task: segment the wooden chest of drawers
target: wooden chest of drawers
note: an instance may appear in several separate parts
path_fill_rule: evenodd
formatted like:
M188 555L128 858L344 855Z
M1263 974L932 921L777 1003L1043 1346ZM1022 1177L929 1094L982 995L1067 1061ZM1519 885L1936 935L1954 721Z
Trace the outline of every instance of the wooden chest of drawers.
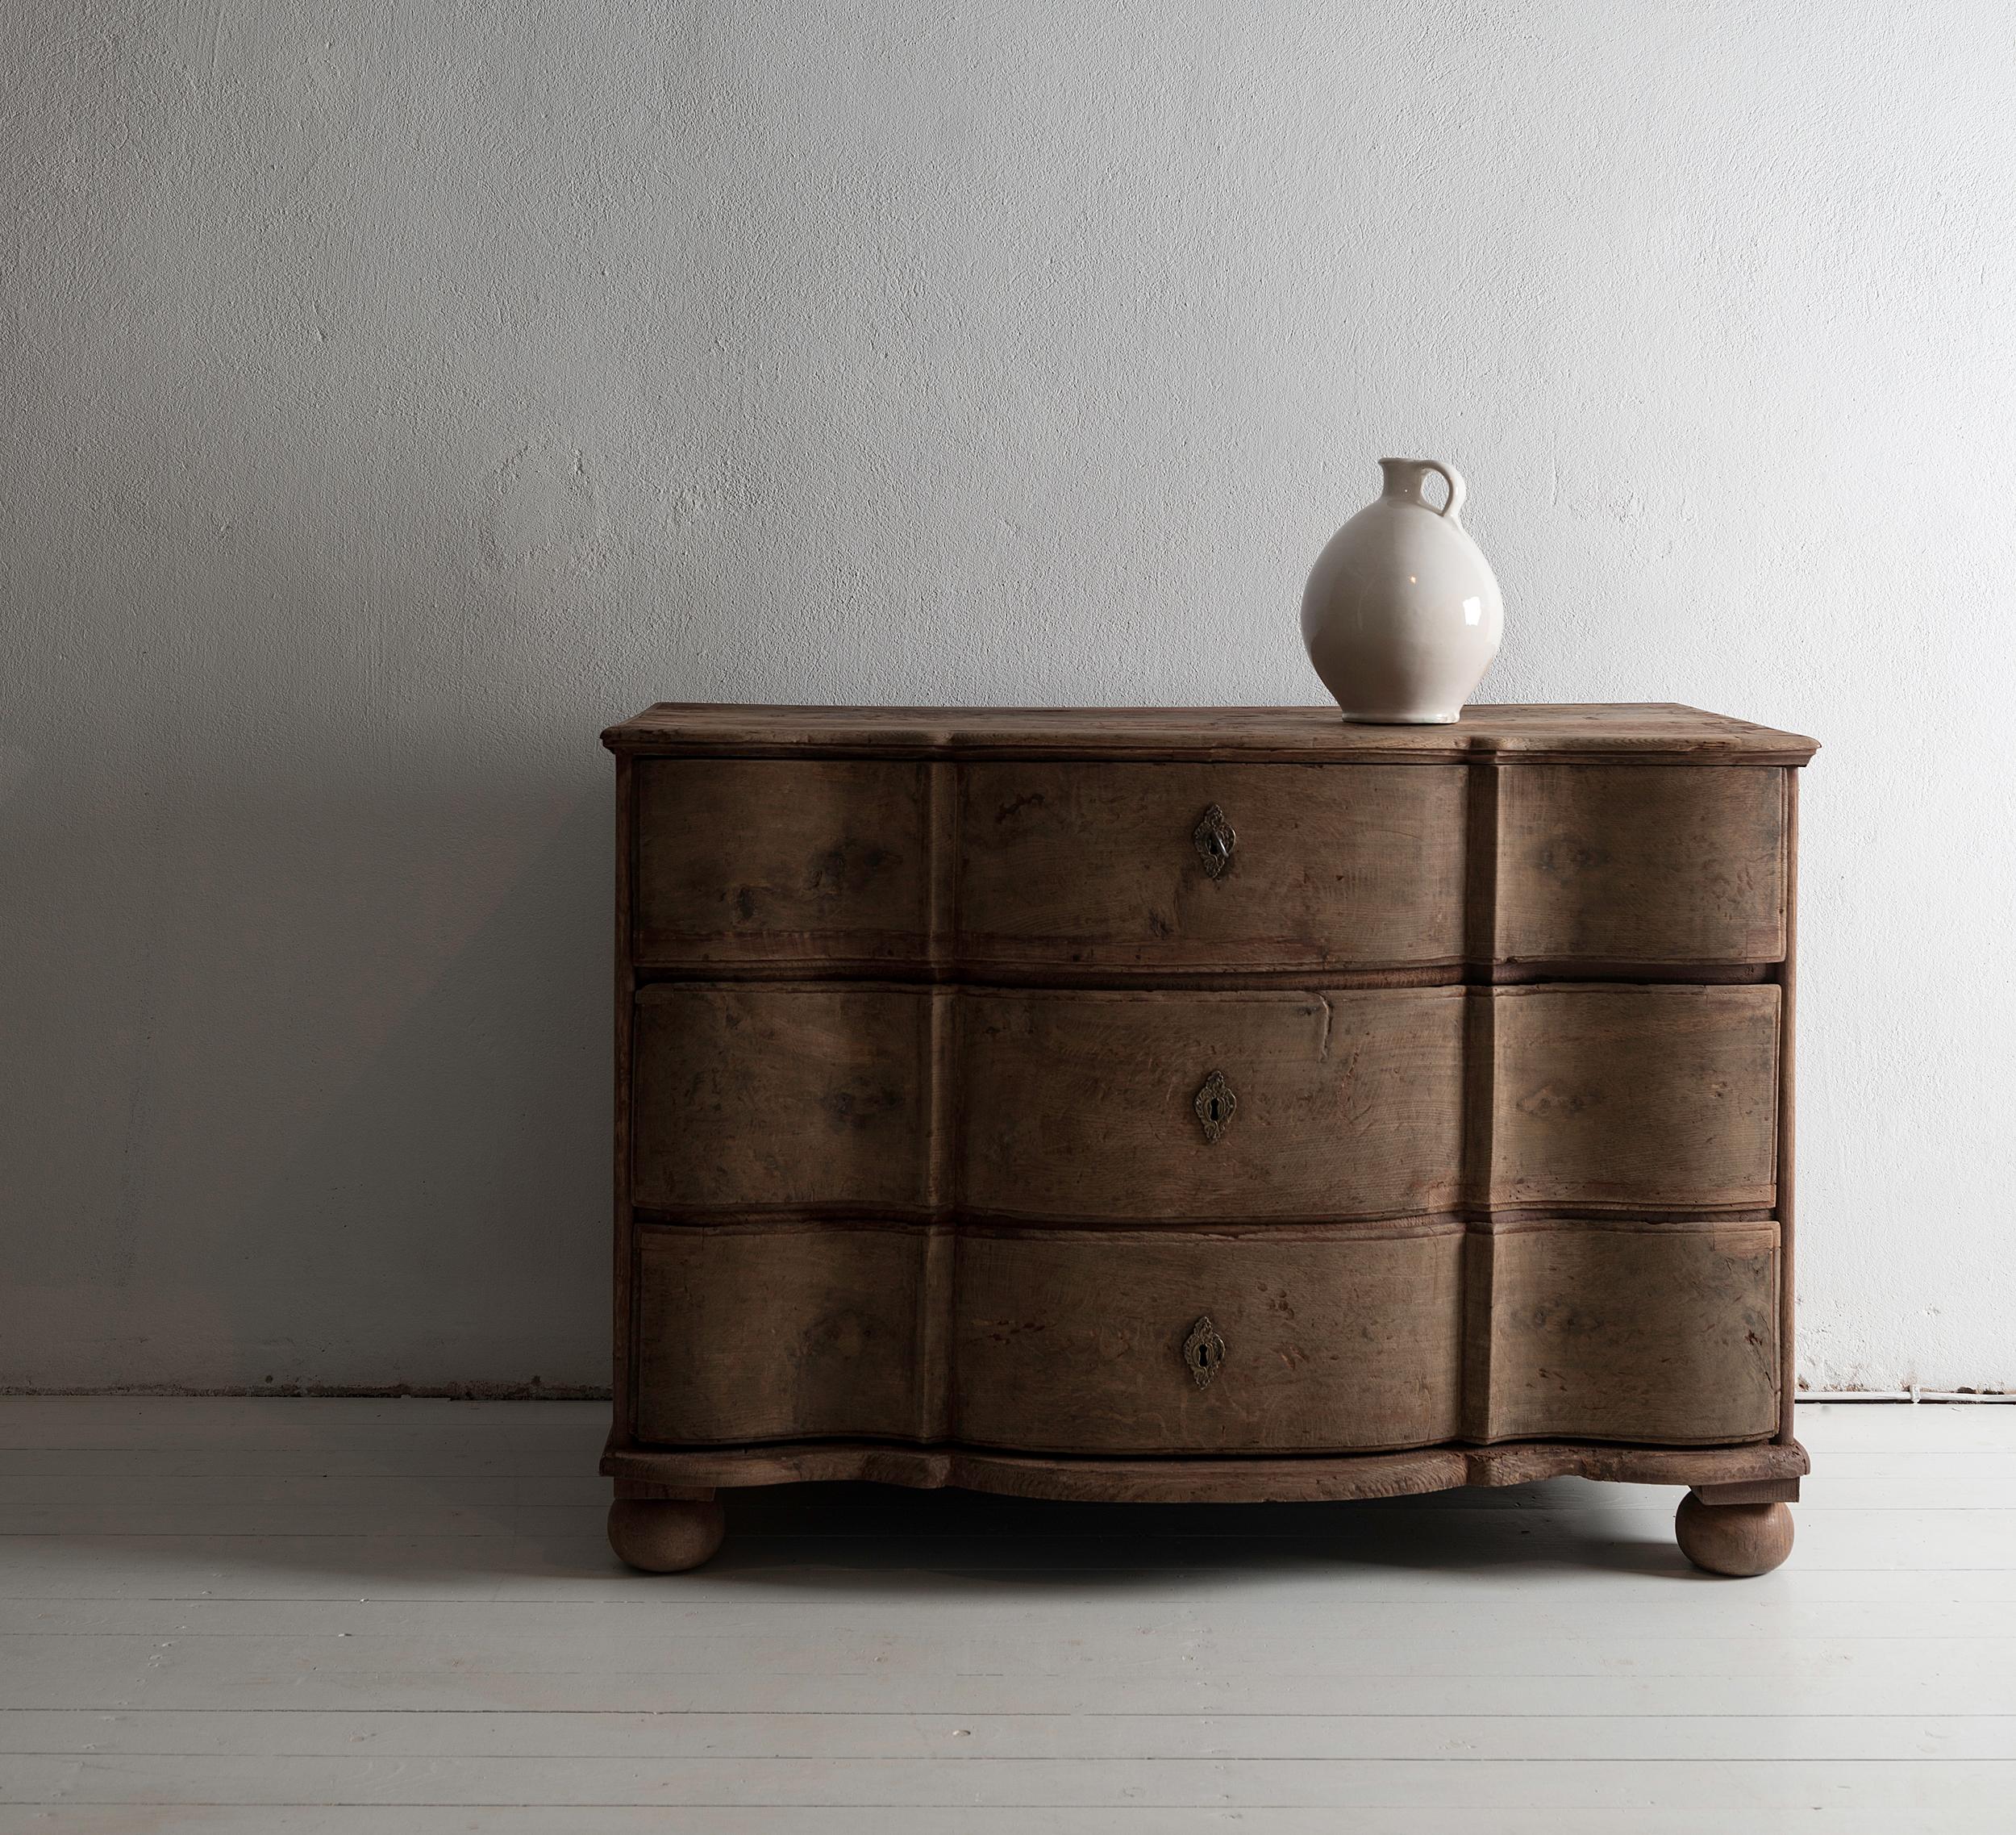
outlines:
M606 733L618 769L616 1266L613 1543L638 1566L690 1566L719 1542L717 1487L848 1477L1073 1498L1223 1500L1383 1495L1558 1474L1685 1484L1681 1542L1704 1566L1755 1573L1784 1558L1803 1456L1791 1429L1791 1055L1797 772L1813 741L1677 706L1475 707L1454 728L1347 727L1325 710L851 710L663 705Z

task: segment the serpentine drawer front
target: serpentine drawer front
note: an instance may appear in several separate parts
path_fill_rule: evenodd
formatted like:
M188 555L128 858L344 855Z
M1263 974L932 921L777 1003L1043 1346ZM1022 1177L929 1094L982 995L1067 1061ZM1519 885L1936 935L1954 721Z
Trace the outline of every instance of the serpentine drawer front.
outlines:
M1775 986L1562 985L1282 991L1048 990L753 982L652 984L639 993L635 1021L631 1190L640 1209L709 1214L783 1207L890 1217L938 1212L1043 1220L1337 1220L1443 1214L1464 1205L1570 1205L1608 1212L1682 1204L1710 1212L1773 1203L1779 992Z
M835 1436L1062 1452L1306 1451L1406 1448L1457 1437L1483 1443L1548 1435L1676 1445L1768 1438L1777 1425L1777 1225L1530 1220L1482 1232L1446 1217L1356 1227L1063 1230L982 1225L947 1226L789 1222L646 1228L639 1242L639 1433L645 1441L715 1445Z
M1764 767L1534 765L1494 775L1451 765L951 764L705 757L640 759L636 769L635 961L677 968L744 965L917 975L952 965L983 978L1088 979L1103 974L1198 978L1413 970L1408 978L1458 980L1464 961L1759 967L1784 958L1786 870L1785 772Z
M644 1566L677 1566L719 1485L853 1474L1064 1495L1343 1496L1565 1470L1684 1482L1727 1511L1773 1508L1806 1464L1790 1430L1790 1044L1796 772L1812 741L1676 707L1469 709L1456 728L1352 728L1320 710L1002 711L660 707L604 736L619 760L617 1420L604 1467L619 1480L619 1549Z

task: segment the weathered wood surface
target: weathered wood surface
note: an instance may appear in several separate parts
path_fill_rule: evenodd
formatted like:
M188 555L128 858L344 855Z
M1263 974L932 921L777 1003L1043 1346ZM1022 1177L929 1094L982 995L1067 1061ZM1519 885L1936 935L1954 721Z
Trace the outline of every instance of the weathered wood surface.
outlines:
M1722 1504L1772 1502L1795 1503L1801 1499L1801 1479L1797 1476L1781 1478L1697 1485L1694 1488L1704 1503Z
M920 1354L921 1322L927 1305L945 1303L927 1289L931 1231L927 1228L780 1224L645 1229L640 1232L636 1427L640 1439L706 1444L812 1437L825 1435L919 1438L924 1395L944 1389L944 1371L927 1368Z
M755 983L652 985L639 993L635 1032L634 1203L647 1210L712 1212L781 1207L898 1216L955 1205L965 1214L1043 1220L1335 1220L1493 1207L1571 1206L1615 1212L1768 1209L1774 1196L1777 988L1593 985L1223 991L1031 990ZM1194 1107L1212 1072L1220 1072L1236 1103L1215 1140Z
M1081 1453L1319 1451L1428 1445L1456 1433L1461 1372L1461 1226L1447 1222L1368 1233L1294 1230L1039 1232L968 1229L959 1238L954 1307L954 1437L964 1445ZM1185 1337L1206 1319L1224 1348L1207 1386L1196 1382L1185 1357Z
M1462 957L1466 770L1453 765L1425 769L1385 765L1109 765L1029 762L961 766L957 957L968 968L1152 970L1188 974L1460 962ZM1193 836L1210 809L1218 809L1232 838L1224 861L1206 861Z
M1572 1475L1603 1482L1662 1485L1710 1484L1797 1477L1810 1470L1806 1450L1797 1442L1668 1450L1553 1441L1482 1449L1451 1445L1403 1452L1293 1457L1077 1458L1011 1453L954 1447L910 1447L840 1442L736 1449L611 1448L601 1466L609 1476L726 1488L859 1479L924 1489L952 1487L1018 1497L1134 1503L1236 1503L1337 1501L1420 1495L1464 1487L1502 1487Z
M1327 709L1021 711L660 708L604 736L619 758L618 1413L608 1464L644 1504L677 1489L848 1474L1108 1497L1343 1496L1581 1474L1702 1485L1710 1497L1773 1502L1805 1467L1789 1427L1790 1145L1777 1094L1789 1082L1796 767L1812 741L1682 707L1471 709L1456 728L1347 728ZM1208 1387L1185 1368L1185 1334L1208 1312L1227 1353ZM1192 836L1211 806L1235 839L1207 861Z
M636 759L632 954L639 968L686 974L1095 981L1101 975L1205 980L1327 971L1398 982L1460 979L1465 961L1501 980L1543 970L1760 979L1785 951L1787 773L1780 768L1349 764L949 762L719 757ZM1229 840L1226 858L1206 860L1194 837L1214 808Z
M1735 1578L1750 1578L1768 1572L1781 1565L1791 1552L1794 1537L1793 1518L1787 1504L1781 1501L1717 1503L1709 1502L1700 1492L1691 1490L1677 1507L1676 1534L1681 1549L1694 1565L1710 1573Z
M935 1010L955 998L951 990L749 983L724 985L660 984L639 990L635 1034L633 1203L640 1208L806 1207L916 1211L935 1203L931 1091Z
M1781 1416L1778 1438L1789 1444L1795 1438L1793 1411L1797 1396L1795 1257L1797 1203L1796 1191L1797 914L1800 777L1793 771L1787 778L1787 948L1775 972L1780 991L1778 1094L1775 1212L1781 1225L1779 1293Z
M1775 1199L1779 990L1776 986L1668 986L1577 985L1500 987L1479 1002L1489 1024L1489 1176L1476 1188L1498 1206L1593 1205L1624 1212L1690 1207L1767 1208Z
M1333 705L1291 707L1010 709L814 707L660 703L602 733L610 749L632 753L964 757L1054 757L1164 760L1226 757L1418 761L1465 760L1480 756L1801 765L1818 747L1808 738L1674 703L1545 704L1466 707L1459 722L1449 726L1370 726L1345 724Z
M936 1441L1070 1453L1405 1448L1458 1437L1478 1443L1564 1437L1670 1445L1730 1444L1770 1436L1777 1424L1774 1223L1666 1223L1487 1218L1469 1227L1446 1218L1364 1226L1071 1229L800 1222L646 1228L639 1232L636 1432L641 1441L698 1445L840 1437ZM1184 1362L1185 1337L1206 1316L1227 1349L1210 1385L1198 1386Z
M960 1203L969 1212L1019 1216L1123 1220L1377 1216L1449 1209L1460 1196L1464 990L1452 987L1397 990L1217 993L964 990L960 997ZM1194 1104L1212 1071L1222 1073L1237 1103L1218 1137L1209 1139Z
M1718 1443L1769 1437L1778 1425L1776 1225L1773 1221L1695 1223L1497 1219L1473 1226L1466 1245L1466 1375L1462 1436L1481 1441L1558 1436L1660 1444Z
M613 1074L612 1211L614 1218L611 1357L614 1442L628 1441L635 1397L631 1377L635 1305L634 1219L631 1203L634 1032L635 983L631 956L635 832L635 762L622 754L615 758L615 887L613 946L614 1026Z
M696 1499L647 1499L619 1495L610 1503L606 1532L613 1550L629 1566L646 1573L683 1572L704 1562L719 1549L725 1531L725 1514L719 1501Z
M877 761L646 758L637 761L634 954L639 964L677 963L701 968L793 961L869 973L889 963L912 964L928 955L932 922L929 765Z
M1686 770L1633 765L1556 765L1510 767L1497 772L1497 863L1485 959L1525 963L1552 960L1709 965L1776 961L1785 953L1787 771L1764 767L1710 767Z
M1639 1225L1587 1220L1491 1220L1471 1228L1446 1219L1366 1227L1062 1230L793 1223L640 1230L636 1431L641 1441L702 1447L836 1436L1059 1452L1279 1452L1418 1446L1457 1437L1481 1444L1564 1436L1676 1447L1766 1439L1777 1426L1776 1227L1769 1222ZM1185 1337L1206 1316L1227 1349L1212 1384L1200 1388L1184 1363Z

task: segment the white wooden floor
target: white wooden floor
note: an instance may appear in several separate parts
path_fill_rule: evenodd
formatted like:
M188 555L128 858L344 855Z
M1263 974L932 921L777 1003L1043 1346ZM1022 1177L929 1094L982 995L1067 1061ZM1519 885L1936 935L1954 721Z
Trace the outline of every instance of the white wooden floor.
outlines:
M1178 1509L1052 1505L843 1486L735 1495L723 1554L697 1574L648 1579L619 1569L603 1543L600 1404L0 1399L0 1831L342 1831L347 1835L675 1831L677 1835L1181 1835L1242 1829L1260 1835L1470 1835L2016 1830L2016 1406L1810 1406L1801 1422L1816 1462L1790 1566L1762 1580L1714 1581L1685 1567L1669 1534L1674 1492L1577 1482L1379 1504Z

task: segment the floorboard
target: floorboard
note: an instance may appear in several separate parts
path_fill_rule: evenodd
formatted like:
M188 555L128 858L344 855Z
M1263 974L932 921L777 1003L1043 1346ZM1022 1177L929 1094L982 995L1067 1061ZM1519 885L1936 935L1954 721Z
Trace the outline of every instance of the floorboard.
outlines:
M673 1827L692 1835L1225 1835L1231 1830L1374 1832L1668 1830L2006 1831L2016 1793L2016 1406L1807 1405L1800 1430L1815 1458L1789 1566L1747 1583L1697 1575L1672 1544L1672 1491L1577 1481L1360 1505L1177 1508L1081 1506L836 1485L736 1494L723 1555L701 1573L653 1579L627 1574L602 1543L602 1404L99 1398L0 1399L0 1835L195 1830L283 1835L614 1835Z

